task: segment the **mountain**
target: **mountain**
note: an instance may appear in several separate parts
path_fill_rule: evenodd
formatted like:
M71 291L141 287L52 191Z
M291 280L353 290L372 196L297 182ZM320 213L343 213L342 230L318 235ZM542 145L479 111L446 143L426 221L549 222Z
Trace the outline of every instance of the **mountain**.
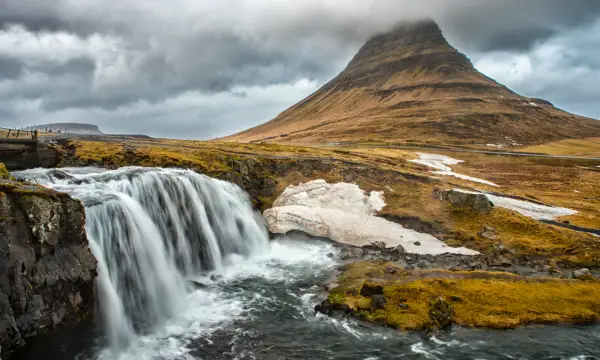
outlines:
M58 131L76 134L88 134L99 135L104 134L100 130L96 125L81 123L50 123L52 124L38 125L31 127L42 131L51 130L54 132L58 132Z
M540 99L523 97L476 70L470 60L447 42L437 24L429 19L416 22L402 24L390 32L373 37L364 45L341 73L310 96L278 115L275 119L251 129L223 139L227 141L264 141L310 143L349 141L413 142L458 145L513 144L533 144L568 138L600 136L600 121L571 114L556 108L550 102Z

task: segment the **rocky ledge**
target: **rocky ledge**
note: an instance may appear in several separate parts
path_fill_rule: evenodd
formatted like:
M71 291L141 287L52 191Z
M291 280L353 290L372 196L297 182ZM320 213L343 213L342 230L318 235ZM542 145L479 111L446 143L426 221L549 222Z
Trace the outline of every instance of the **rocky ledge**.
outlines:
M568 323L581 324L598 322L600 317L600 283L590 273L585 276L575 275L580 279L560 279L544 277L525 277L505 272L445 270L437 269L417 269L409 270L392 262L377 260L354 262L341 267L339 276L328 285L329 295L315 310L330 316L350 316L398 329L425 331L432 334L455 325L507 329L534 323Z
M89 248L85 230L85 215L83 205L67 195L41 187L12 181L4 176L0 180L0 258L0 332L0 355L3 359L16 348L25 344L27 338L51 333L61 327L79 323L94 313L94 280L96 276L96 261Z

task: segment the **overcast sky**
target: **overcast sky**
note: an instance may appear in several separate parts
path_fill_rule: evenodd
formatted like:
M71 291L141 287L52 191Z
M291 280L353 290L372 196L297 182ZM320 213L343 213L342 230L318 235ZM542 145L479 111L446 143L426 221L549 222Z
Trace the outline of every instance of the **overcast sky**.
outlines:
M600 0L276 0L0 0L0 128L54 122L82 122L96 124L107 133L142 133L159 137L206 139L231 134L268 120L309 94L342 70L364 41L377 32L386 31L401 21L430 16L438 22L450 43L469 56L479 70L526 96L541 97L568 111L600 119Z

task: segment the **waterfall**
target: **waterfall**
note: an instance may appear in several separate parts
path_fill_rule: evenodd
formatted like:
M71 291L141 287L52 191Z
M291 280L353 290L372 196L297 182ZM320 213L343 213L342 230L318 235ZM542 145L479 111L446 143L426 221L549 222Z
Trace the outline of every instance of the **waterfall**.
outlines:
M86 230L92 250L98 261L98 299L101 316L110 344L117 348L125 346L138 335L168 319L176 313L191 290L186 279L208 271L220 271L231 255L247 256L268 250L268 236L261 217L252 210L246 193L234 184L210 178L191 171L174 169L126 167L111 171L97 168L37 169L20 172L14 175L68 193L84 202L86 210Z

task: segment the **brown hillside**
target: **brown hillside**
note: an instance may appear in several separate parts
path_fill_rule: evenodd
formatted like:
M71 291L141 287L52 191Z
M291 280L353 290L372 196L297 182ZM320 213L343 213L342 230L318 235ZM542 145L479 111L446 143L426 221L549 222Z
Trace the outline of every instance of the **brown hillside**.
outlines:
M357 141L411 142L460 145L497 144L533 144L568 138L600 136L600 121L570 114L554 107L545 100L522 97L477 71L467 57L448 44L437 24L429 20L401 25L391 32L375 36L364 45L348 65L340 74L314 93L267 123L226 138L227 141L265 141L309 143Z

